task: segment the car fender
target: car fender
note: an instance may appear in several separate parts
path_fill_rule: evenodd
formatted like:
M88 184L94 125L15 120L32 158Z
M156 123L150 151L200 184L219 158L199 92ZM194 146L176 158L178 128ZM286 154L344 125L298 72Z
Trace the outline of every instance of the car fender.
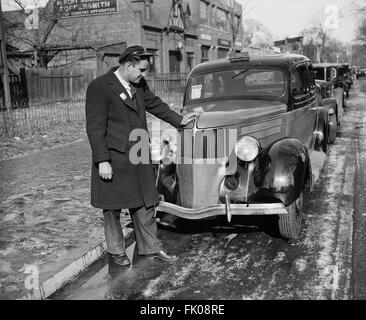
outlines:
M321 107L317 109L317 119L316 126L314 132L314 144L312 149L316 151L321 151L325 153L327 153L328 147L328 143L329 121L329 116L328 109L324 107Z
M262 151L258 157L256 165L253 174L253 180L258 190L257 194L278 199L287 206L294 202L299 196L308 181L311 189L312 187L312 176L310 159L306 146L299 140L292 138L285 138L275 142Z
M322 100L321 107L325 108L327 111L329 115L331 115L335 113L338 117L338 109L337 102L335 98L326 98Z

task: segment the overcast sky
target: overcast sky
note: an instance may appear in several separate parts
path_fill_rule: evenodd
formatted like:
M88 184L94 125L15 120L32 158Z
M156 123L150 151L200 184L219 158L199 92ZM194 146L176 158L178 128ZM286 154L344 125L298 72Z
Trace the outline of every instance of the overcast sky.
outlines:
M366 1L366 0L250 0L248 8L254 8L247 14L244 13L244 18L252 18L261 22L280 40L286 37L298 36L300 32L310 24L313 19L321 15L330 17L330 13L325 15L326 9L333 13L332 9L329 10L329 6L336 6L339 10L339 26L337 30L331 32L331 35L339 40L346 42L351 42L354 38L358 16L354 12L354 1ZM14 6L8 6L14 1L10 0L0 0L4 10L14 9ZM25 3L33 3L37 2L44 4L48 0L21 0ZM171 0L166 0L168 5ZM236 0L239 2L245 1L243 0Z
M15 4L16 3L12 0L0 0L2 5L2 10L5 11L11 10L15 10L19 9L19 6ZM36 4L40 4L38 5L43 6L49 1L47 0L20 0L21 3L34 7L35 5Z
M323 15L323 22L326 17L330 18L331 12L335 12L331 6L338 8L339 14L339 26L337 30L331 31L331 35L339 40L346 42L351 42L354 38L358 16L354 12L355 6L353 0L250 0L248 8L254 8L247 14L244 13L244 18L252 18L257 20L264 24L272 33L279 38L278 40L299 35L300 32L309 25L314 18L319 17Z

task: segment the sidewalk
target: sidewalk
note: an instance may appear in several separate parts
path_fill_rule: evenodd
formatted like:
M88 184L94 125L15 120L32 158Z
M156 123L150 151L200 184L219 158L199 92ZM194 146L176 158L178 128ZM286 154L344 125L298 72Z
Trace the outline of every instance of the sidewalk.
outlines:
M104 239L102 214L100 209L93 208L90 204L90 146L85 138L84 140L64 146L39 152L20 158L0 162L0 299L18 299L30 294L36 294L25 288L32 287L35 278L30 278L30 274L36 276L37 267L39 271L39 285L54 276L61 277L58 273L80 257L83 265L100 256L103 252L101 245ZM130 222L130 216L121 214L121 224L124 226ZM90 256L91 249L97 246L96 251ZM72 272L77 272L74 264ZM86 257L81 257L86 253L90 254Z

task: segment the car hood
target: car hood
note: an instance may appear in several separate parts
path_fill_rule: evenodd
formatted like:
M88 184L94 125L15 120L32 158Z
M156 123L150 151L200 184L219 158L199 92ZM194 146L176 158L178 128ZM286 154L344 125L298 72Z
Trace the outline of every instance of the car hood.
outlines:
M283 103L277 101L267 100L256 100L230 100L220 101L196 105L185 106L185 112L199 112L200 114L197 121L197 127L201 129L206 128L220 127L234 125L240 123L249 121L259 118L268 117L284 113L287 111L287 106Z

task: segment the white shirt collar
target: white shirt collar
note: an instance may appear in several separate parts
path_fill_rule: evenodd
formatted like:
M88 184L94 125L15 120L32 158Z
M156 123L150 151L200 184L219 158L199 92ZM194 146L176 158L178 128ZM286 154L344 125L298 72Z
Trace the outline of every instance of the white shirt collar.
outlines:
M118 71L118 68L114 73L123 86L124 86L128 93L131 98L132 98L131 89L130 84L121 77Z

